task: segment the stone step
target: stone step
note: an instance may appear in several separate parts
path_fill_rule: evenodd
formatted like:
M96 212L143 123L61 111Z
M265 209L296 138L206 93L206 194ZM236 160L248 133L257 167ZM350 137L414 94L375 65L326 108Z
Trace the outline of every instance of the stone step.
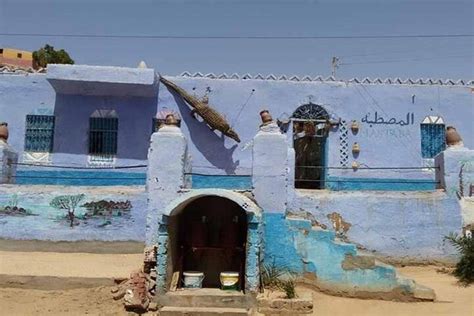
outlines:
M236 315L251 315L250 309L240 308L231 308L219 307L221 308L213 307L184 307L170 306L166 306L162 308L161 307L159 315L162 316L180 316L184 315L189 316L204 316L223 315L227 315L231 316Z
M243 294L242 292L224 291L217 289L200 289L196 290L179 290L175 292L169 292L163 295L158 295L156 298L156 302L159 306L184 307L214 307L218 308L222 307L235 308L251 308L256 306L256 298L255 296Z

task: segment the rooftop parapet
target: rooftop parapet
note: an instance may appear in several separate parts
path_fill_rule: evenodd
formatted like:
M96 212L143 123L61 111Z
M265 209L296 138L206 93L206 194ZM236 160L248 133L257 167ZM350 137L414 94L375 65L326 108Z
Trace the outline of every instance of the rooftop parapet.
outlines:
M58 94L81 95L108 96L131 96L150 97L157 96L158 92L158 80L156 75L154 69L140 68L133 68L102 66L72 65L48 64L47 79Z

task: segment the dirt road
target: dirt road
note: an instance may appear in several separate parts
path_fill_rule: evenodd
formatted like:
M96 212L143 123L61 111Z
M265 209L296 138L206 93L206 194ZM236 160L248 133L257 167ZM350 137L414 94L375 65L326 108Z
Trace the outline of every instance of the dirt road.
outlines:
M116 277L121 278L127 276L130 271L139 267L142 258L141 254L108 254L21 252L0 251L0 315L127 315L120 302L116 302L111 298L112 278ZM421 316L426 315L433 316L437 315L474 316L474 287L460 287L451 275L436 272L436 267L430 266L400 268L400 272L422 284L432 287L436 291L438 302L406 303L372 300L364 300L334 297L317 292L313 293L315 310L314 315L348 316L367 315L385 316L412 315Z

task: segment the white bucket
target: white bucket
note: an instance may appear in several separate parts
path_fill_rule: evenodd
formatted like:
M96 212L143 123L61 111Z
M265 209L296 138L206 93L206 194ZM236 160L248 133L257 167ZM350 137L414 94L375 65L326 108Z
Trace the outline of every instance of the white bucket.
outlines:
M183 277L184 288L202 288L202 283L204 279L204 274L203 272L195 271L187 271L183 272Z

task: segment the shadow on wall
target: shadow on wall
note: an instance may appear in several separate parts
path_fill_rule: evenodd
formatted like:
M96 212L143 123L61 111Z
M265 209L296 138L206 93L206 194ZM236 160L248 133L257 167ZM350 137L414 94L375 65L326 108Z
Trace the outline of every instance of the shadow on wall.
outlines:
M89 131L89 117L97 110L116 110L119 120L118 127L118 139L117 154L118 158L146 160L149 145L149 141L152 131L153 119L156 115L157 111L157 97L117 97L95 96L63 95L57 95L56 100L54 114L56 118L55 125L54 148L54 153L59 153L83 155L88 155Z
M170 94L172 94L175 100L184 121L189 130L191 141L200 153L215 167L223 170L228 174L235 174L235 170L239 165L239 160L234 161L233 154L238 146L237 143L230 148L225 148L225 136L220 136L211 130L206 123L192 117L190 113L191 111L189 107L182 98L173 91L169 90Z

